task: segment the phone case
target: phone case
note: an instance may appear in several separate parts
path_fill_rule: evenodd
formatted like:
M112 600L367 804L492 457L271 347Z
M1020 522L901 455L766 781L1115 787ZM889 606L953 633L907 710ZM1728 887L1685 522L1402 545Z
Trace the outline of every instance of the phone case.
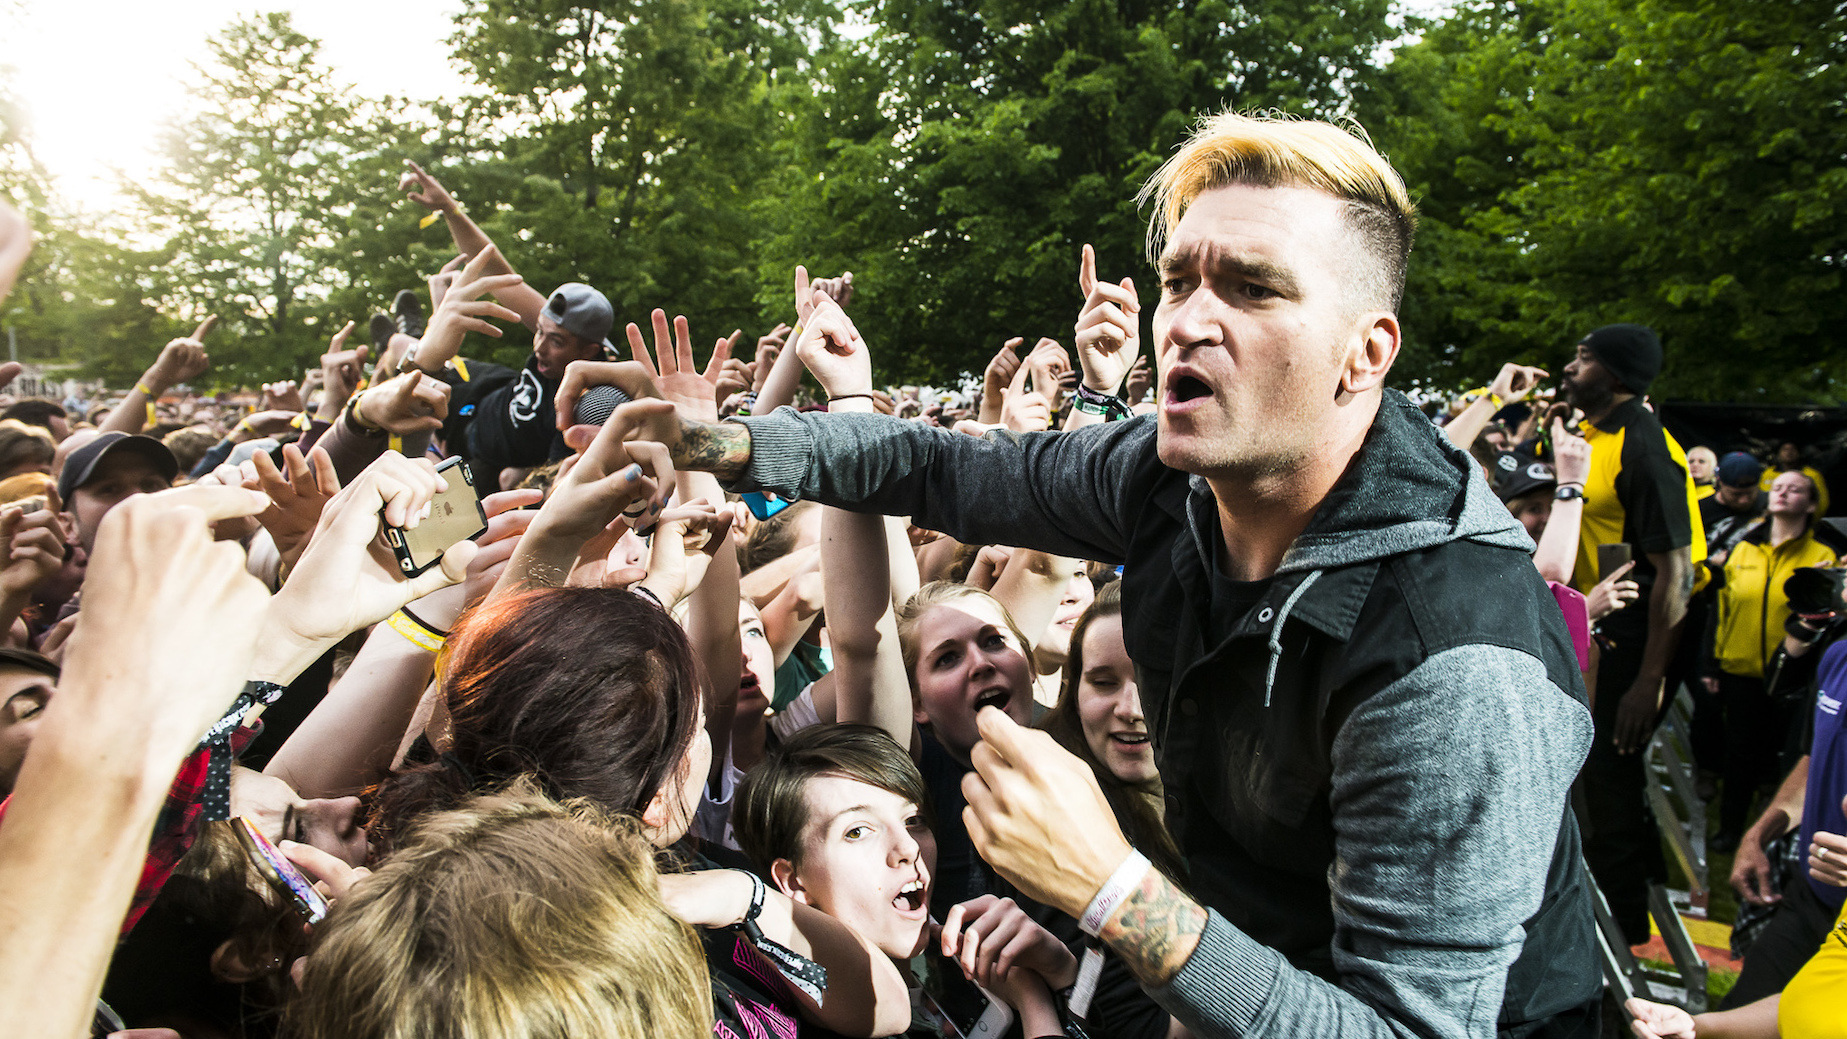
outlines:
M404 575L414 577L439 564L444 552L451 546L480 535L487 528L486 517L471 472L458 456L441 463L436 470L447 486L430 500L430 514L414 528L401 528L387 524L382 528Z
M234 822L237 834L247 853L267 882L289 901L300 915L310 924L318 923L326 916L329 906L310 880L269 841L250 819L240 816Z

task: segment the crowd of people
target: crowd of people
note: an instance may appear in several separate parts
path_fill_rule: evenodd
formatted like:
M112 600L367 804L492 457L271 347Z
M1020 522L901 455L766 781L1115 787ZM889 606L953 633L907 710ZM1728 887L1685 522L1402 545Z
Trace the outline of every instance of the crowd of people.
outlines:
M1770 459L1675 442L1646 399L1669 356L1650 329L1620 324L1588 331L1559 378L1516 363L1454 406L1421 408L1388 385L1416 212L1396 171L1358 136L1323 122L1225 114L1206 119L1146 187L1157 290L1146 352L1142 290L1081 247L1071 341L1010 339L963 387L881 387L853 316L853 278L794 273L790 313L754 345L659 310L625 326L594 285L532 286L433 175L411 163L398 188L449 227L457 257L384 311L334 334L319 369L250 397L205 397L213 320L168 345L120 399L10 402L0 425L0 1017L17 1037L781 1036L1133 1039L1269 1035L1598 1036L1606 1023L1597 897L1634 945L1648 940L1648 885L1666 877L1643 771L1654 728L1680 688L1694 695L1697 753L1740 893L1760 914L1731 1003L1709 1015L1636 999L1623 1008L1638 1036L1847 1035L1847 741L1840 738L1847 608L1825 483L1795 444ZM533 353L517 370L466 355L467 336L530 329ZM0 294L30 250L25 222L0 206Z

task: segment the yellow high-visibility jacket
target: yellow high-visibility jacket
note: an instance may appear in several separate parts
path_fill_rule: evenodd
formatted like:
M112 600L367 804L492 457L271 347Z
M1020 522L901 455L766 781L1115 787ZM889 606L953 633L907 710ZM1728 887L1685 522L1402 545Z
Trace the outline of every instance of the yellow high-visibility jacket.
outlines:
M1847 546L1832 527L1812 523L1804 533L1773 547L1770 543L1771 521L1766 517L1738 541L1727 558L1723 571L1723 585L1717 589L1716 631L1713 652L1721 669L1733 675L1761 678L1772 654L1782 644L1789 608L1783 585L1797 568L1833 564Z

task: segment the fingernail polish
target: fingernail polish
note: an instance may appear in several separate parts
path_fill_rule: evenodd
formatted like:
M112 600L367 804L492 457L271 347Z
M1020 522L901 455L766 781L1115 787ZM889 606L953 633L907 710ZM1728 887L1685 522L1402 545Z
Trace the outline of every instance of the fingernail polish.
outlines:
M642 471L642 467L637 463L630 466L624 470L623 475L625 480L632 482L640 478Z

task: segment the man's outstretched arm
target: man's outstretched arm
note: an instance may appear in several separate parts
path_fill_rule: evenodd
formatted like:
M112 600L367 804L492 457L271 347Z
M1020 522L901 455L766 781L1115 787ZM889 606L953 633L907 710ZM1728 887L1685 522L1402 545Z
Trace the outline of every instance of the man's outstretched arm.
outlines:
M400 180L400 190L406 191L410 199L442 216L460 253L469 257L477 256L494 244L484 231L466 214L444 186L414 161L406 160L407 170ZM523 283L497 288L494 293L495 299L517 313L525 326L536 331L538 318L548 298L543 293ZM502 255L496 254L483 274L491 276L516 273Z
M1067 433L968 435L875 414L833 415L802 413L784 407L771 415L711 425L650 417L629 438L660 439L670 447L676 468L710 470L732 490L768 490L789 498L812 500L853 511L911 516L918 525L949 534L966 543L1002 543L1107 562L1123 559L1126 534L1159 470L1153 421L1120 422Z

